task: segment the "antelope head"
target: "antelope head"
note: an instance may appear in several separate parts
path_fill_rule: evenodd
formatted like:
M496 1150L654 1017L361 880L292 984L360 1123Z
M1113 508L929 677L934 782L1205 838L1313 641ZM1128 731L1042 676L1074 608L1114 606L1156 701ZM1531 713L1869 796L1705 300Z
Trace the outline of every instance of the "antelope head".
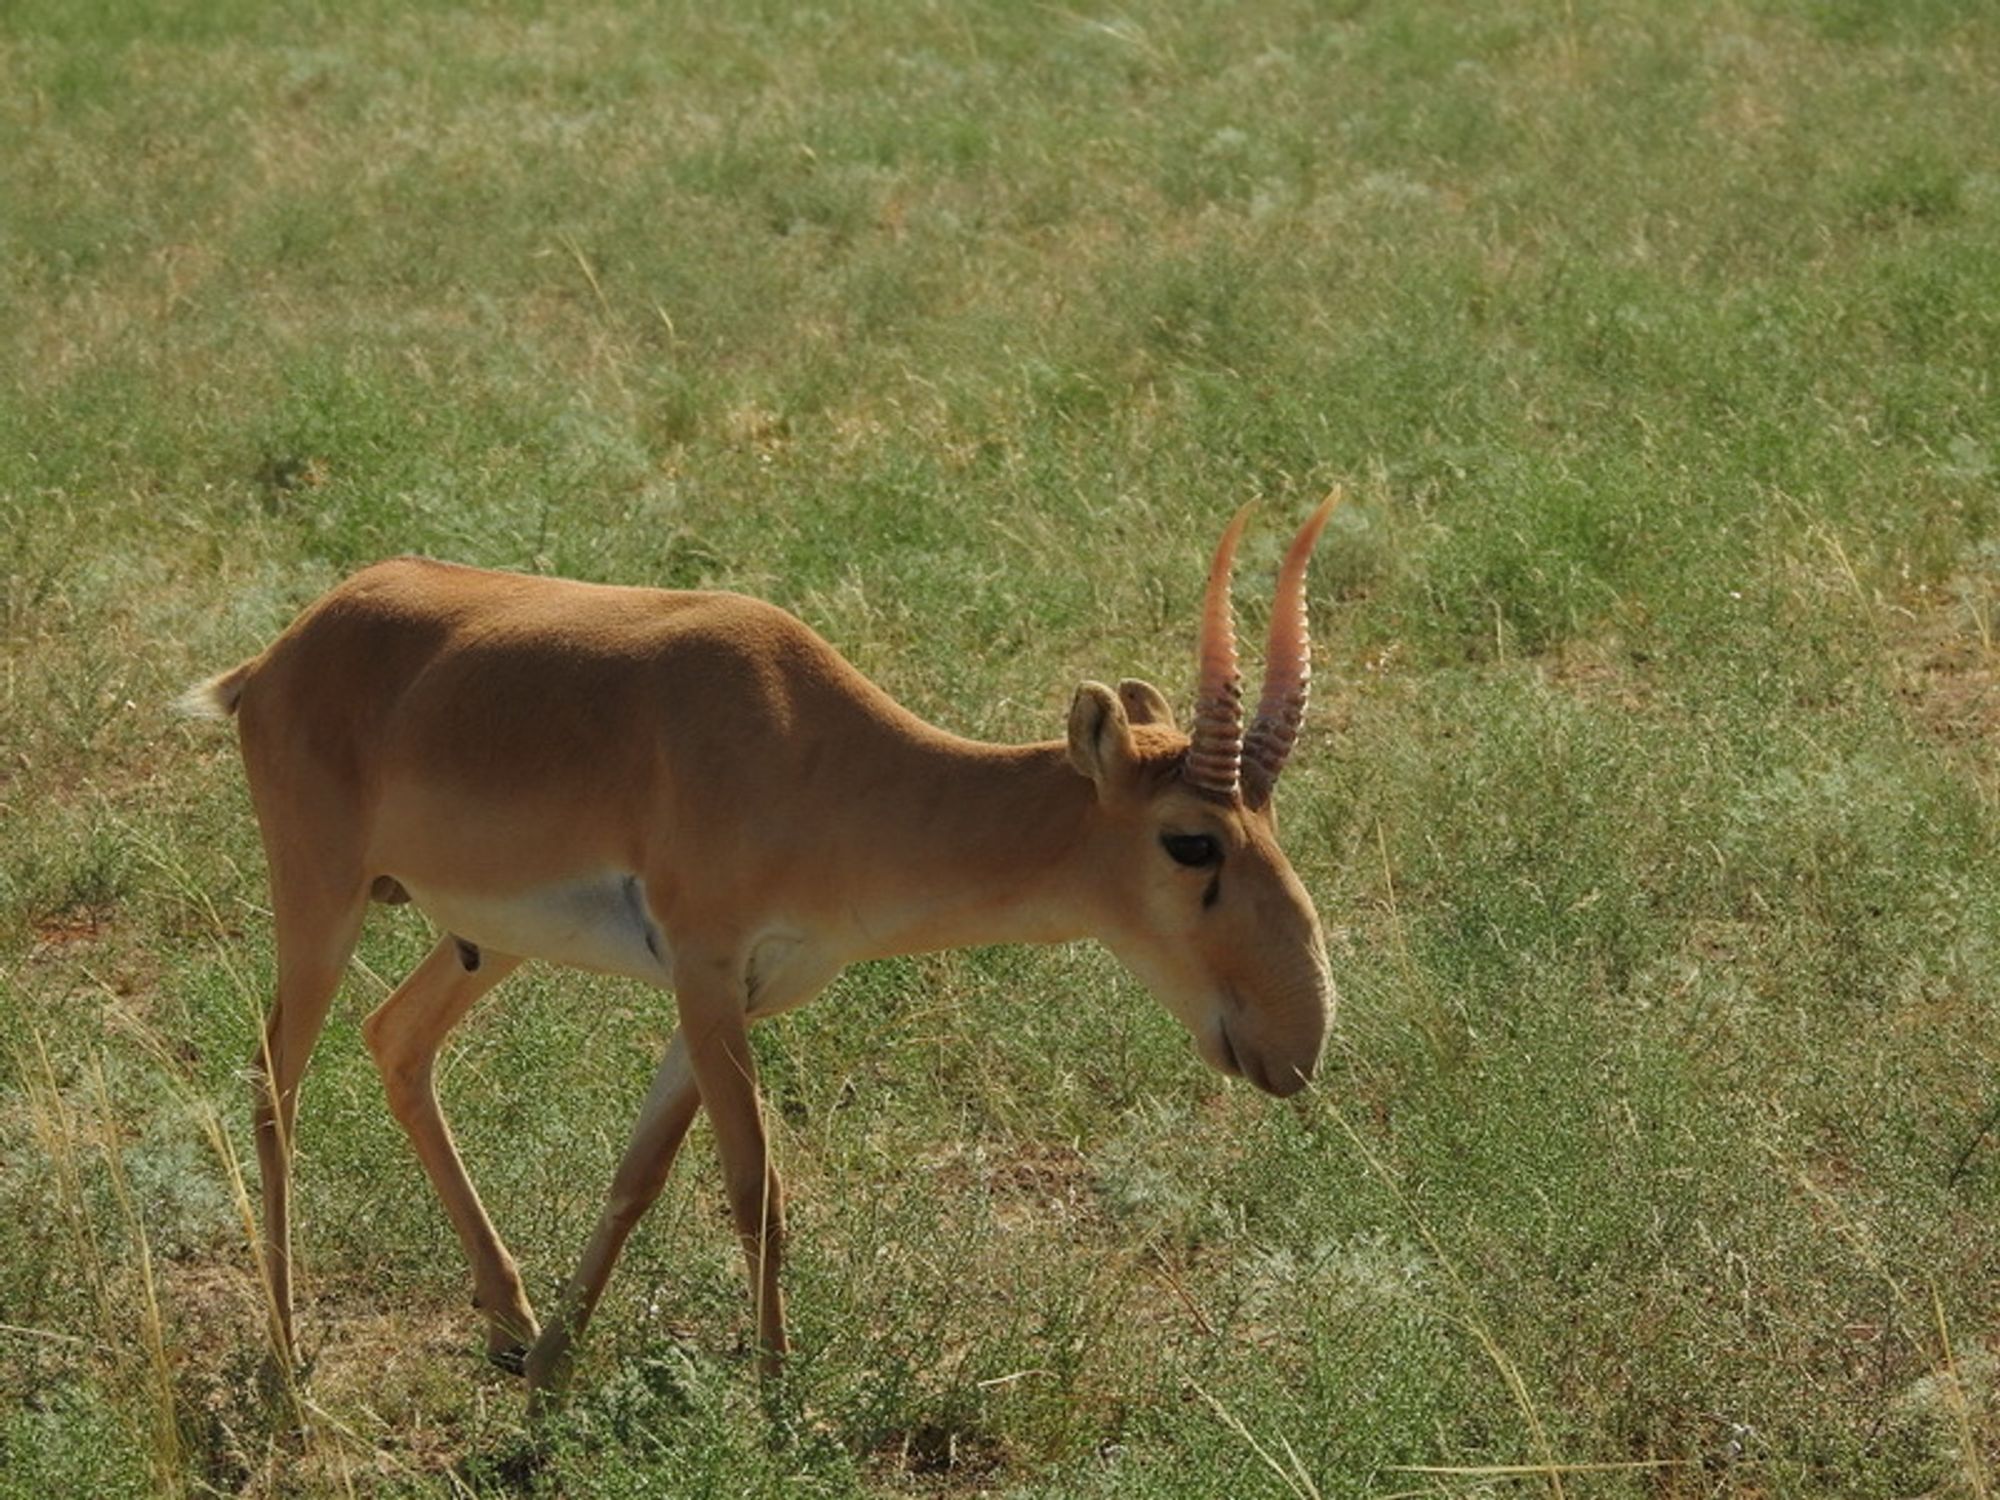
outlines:
M1196 700L1191 734L1179 731L1164 696L1147 683L1127 678L1116 691L1094 682L1080 686L1069 715L1070 762L1095 784L1103 937L1109 947L1190 1031L1204 1060L1223 1074L1243 1076L1268 1094L1291 1095L1313 1077L1330 1022L1334 1001L1320 925L1309 897L1278 843L1272 795L1303 721L1310 673L1305 581L1310 554L1338 498L1336 491L1297 533L1281 565L1270 623L1263 688L1254 718L1245 732L1230 599L1230 572L1249 509L1240 510L1223 534L1209 574L1200 630Z

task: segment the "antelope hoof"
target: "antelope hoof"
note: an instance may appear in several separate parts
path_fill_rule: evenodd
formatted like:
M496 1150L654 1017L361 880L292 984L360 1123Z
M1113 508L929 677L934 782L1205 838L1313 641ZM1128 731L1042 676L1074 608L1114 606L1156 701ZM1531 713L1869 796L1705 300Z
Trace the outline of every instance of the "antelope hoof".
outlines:
M522 1364L522 1373L528 1377L528 1421L538 1421L563 1404L563 1392L569 1387L569 1372L573 1362L568 1331L559 1322L544 1330Z
M473 1305L487 1315L486 1352L489 1361L500 1368L516 1374L523 1373L528 1350L537 1340L541 1329L532 1312L517 1292L492 1301L480 1296L474 1296ZM495 1307L509 1310L494 1312Z
M527 1344L511 1340L503 1346L489 1346L486 1357L490 1363L509 1374L520 1376L525 1375L528 1350Z

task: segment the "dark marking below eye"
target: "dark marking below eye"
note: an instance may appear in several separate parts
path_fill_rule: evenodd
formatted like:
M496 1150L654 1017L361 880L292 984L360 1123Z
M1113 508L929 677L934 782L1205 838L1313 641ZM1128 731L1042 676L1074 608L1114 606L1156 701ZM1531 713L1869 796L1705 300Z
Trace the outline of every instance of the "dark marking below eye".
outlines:
M469 973L477 971L481 966L482 959L479 947L462 938L454 938L460 962L464 970Z
M1202 899L1202 905L1204 909L1212 908L1219 899L1220 885L1219 875L1212 877L1205 890Z

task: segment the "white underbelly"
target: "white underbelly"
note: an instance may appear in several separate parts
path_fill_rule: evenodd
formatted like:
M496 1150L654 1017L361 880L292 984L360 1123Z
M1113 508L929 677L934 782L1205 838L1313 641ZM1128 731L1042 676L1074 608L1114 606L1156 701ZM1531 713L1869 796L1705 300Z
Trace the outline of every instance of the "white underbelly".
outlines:
M501 895L477 894L421 887L403 882L413 902L450 935L493 952L667 984L671 979L671 955L645 904L643 887L637 876L617 871Z

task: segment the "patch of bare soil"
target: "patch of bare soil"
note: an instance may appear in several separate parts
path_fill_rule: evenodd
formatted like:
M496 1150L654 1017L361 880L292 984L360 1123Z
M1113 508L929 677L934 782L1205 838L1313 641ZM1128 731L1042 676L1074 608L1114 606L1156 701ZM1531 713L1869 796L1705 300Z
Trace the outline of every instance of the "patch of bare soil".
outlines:
M298 1321L309 1367L289 1390L267 1357L265 1299L249 1261L222 1256L164 1264L157 1270L176 1408L193 1470L218 1492L254 1495L288 1492L297 1487L343 1493L365 1478L400 1485L440 1475L464 1461L466 1402L506 1404L518 1399L519 1384L478 1362L468 1321L443 1308L415 1314L385 1312L358 1287L337 1287L302 1297ZM316 1339L334 1324L339 1336Z
M36 917L29 923L34 942L31 956L39 959L83 945L94 943L103 938L112 924L112 907L101 904L74 904Z
M1615 642L1573 640L1564 642L1535 659L1535 673L1546 686L1590 702L1611 704L1635 712L1651 705L1651 693L1647 682L1621 655Z
M924 1165L943 1188L963 1197L982 1195L991 1203L995 1223L1003 1229L1013 1230L1052 1224L1074 1227L1100 1216L1092 1170L1081 1152L1072 1144L1014 1140L999 1148L988 1144L951 1144L927 1158Z
M1992 744L2000 730L2000 649L1974 612L1958 601L1942 602L1931 596L1893 613L1889 653L1896 691L1916 725L1928 735L1944 743L1965 748Z
M994 1493L1004 1479L1008 1456L1004 1441L973 1426L928 1423L908 1431L890 1434L877 1450L873 1467L883 1479L901 1492L937 1496L982 1495Z

